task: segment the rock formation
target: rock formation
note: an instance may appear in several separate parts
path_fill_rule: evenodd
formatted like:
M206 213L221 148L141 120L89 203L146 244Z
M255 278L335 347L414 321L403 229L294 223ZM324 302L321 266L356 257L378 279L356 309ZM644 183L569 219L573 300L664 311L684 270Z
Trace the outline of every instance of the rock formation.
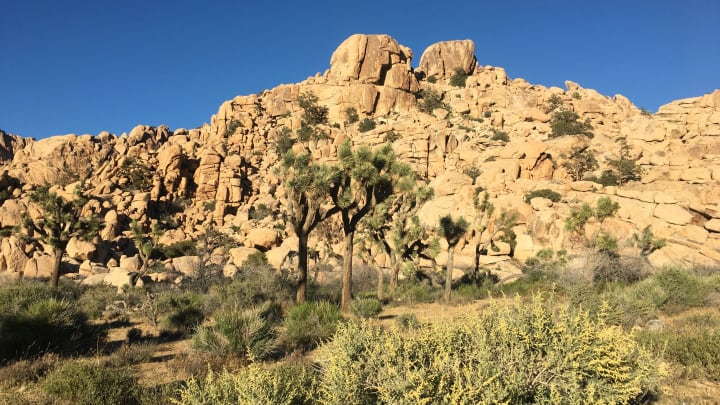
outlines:
M0 132L0 227L16 226L24 213L34 214L27 194L37 186L48 182L67 195L82 180L91 199L85 210L105 219L106 227L93 243L74 241L64 261L90 283L104 281L119 286L167 276L137 277L138 264L129 223L135 219L149 231L155 223L165 225L162 244L201 239L214 231L235 242L221 261L227 275L234 273L253 252L265 252L275 267L292 265L293 233L283 218L285 189L273 169L279 160L273 145L281 131L300 129L302 110L296 101L299 95L311 91L328 110L329 124L322 128L328 136L308 143L314 159L333 163L342 140L377 147L390 137L394 152L434 188L436 196L420 209L421 224L433 230L442 214L462 215L472 222L479 213L473 206L474 187L483 186L499 213L512 211L517 213L516 244L512 247L497 240L480 262L501 275L518 271L518 264L544 248L575 249L563 224L572 207L607 196L621 205L618 214L602 227L618 238L622 251L634 252L632 236L650 225L656 237L666 239L667 245L649 255L649 263L656 267L668 265L720 266L720 91L663 105L654 115L642 111L621 95L610 97L568 81L565 89L531 84L520 78L510 79L502 68L478 65L472 40L434 43L423 52L417 71L411 67L412 51L387 35L354 35L343 42L331 56L329 71L306 80L224 102L206 125L192 130L137 125L129 134L63 135L38 141ZM627 156L644 170L640 180L617 186L604 186L594 181L573 181L562 163L576 148L591 150L600 168L587 174L599 177L612 161ZM11 235L0 242L0 271L14 277L46 277L49 257ZM552 138L550 99L592 124L594 137L570 135ZM219 260L216 254L197 253L167 261L152 270L187 275L204 260ZM331 264L341 235L313 233L310 242L321 260ZM469 236L457 246L456 268L472 267L475 241ZM421 109L420 89L437 92L444 108ZM377 125L364 133L346 116L350 107ZM540 197L524 202L526 193L547 188L560 194L559 202ZM450 86L449 79L458 68L468 74L465 88ZM475 180L462 173L472 166L482 171ZM390 263L380 251L370 252L380 265ZM419 266L433 267L425 259Z

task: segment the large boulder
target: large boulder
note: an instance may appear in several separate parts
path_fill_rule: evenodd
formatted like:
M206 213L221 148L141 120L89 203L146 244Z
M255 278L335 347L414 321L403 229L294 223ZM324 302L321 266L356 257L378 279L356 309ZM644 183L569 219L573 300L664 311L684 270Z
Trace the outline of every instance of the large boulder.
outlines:
M418 71L422 71L426 77L433 76L440 78L444 78L452 76L456 69L462 69L465 73L472 74L477 64L477 60L474 53L475 51L474 42L471 40L455 40L435 43L427 48L422 54Z
M410 49L401 45L394 39L387 35L375 35L355 34L346 39L335 51L331 58L331 65L328 78L341 81L354 81L390 87L407 91L417 91L417 83L411 71L410 64L412 53Z

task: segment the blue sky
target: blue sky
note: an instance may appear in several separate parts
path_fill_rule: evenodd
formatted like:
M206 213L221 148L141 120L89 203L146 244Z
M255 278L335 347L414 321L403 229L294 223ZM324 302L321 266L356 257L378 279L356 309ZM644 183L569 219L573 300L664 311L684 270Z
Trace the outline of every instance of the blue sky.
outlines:
M128 132L137 124L192 128L207 122L223 101L241 95L257 93L284 83L296 83L328 68L332 51L353 33L387 33L414 51L413 67L417 65L424 49L432 43L454 39L474 39L479 64L505 67L511 78L521 77L535 84L563 87L566 79L608 95L623 94L638 106L653 110L675 99L698 96L720 88L720 0L573 1L531 0L446 2L417 0L410 2L375 1L351 2L318 0L311 2L296 1L86 0L0 0L0 130L37 138L69 133Z

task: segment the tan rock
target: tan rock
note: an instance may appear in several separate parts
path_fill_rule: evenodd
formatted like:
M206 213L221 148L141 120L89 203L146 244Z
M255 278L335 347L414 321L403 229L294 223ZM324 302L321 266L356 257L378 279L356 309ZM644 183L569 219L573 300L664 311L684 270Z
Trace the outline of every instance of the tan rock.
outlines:
M685 225L691 222L693 216L687 211L683 208L677 205L673 204L658 204L653 213L654 216L664 221L672 224L681 225Z
M241 247L237 247L229 250L229 254L231 258L232 264L238 267L242 266L250 255L261 252L257 248Z
M457 40L436 43L428 47L422 54L418 70L423 72L426 77L434 76L438 78L446 78L454 74L455 69L461 69L467 73L472 73L477 65L477 61L474 53L475 51L474 42L470 40Z
M548 209L553 206L553 202L550 199L542 197L535 197L530 200L530 204L532 208L536 211L539 211Z
M88 241L84 241L77 238L71 238L67 245L66 250L66 254L71 258L82 261L85 260L91 260L95 259L95 253L97 252L97 248L95 244Z
M246 241L249 241L250 246L258 248L267 250L274 246L278 238L277 231L273 229L267 228L252 228L248 233L246 237Z
M201 259L197 256L180 256L172 259L172 265L176 271L184 275L189 276L195 276L203 264Z
M704 226L707 230L712 232L719 233L720 233L720 219L714 218L707 221Z

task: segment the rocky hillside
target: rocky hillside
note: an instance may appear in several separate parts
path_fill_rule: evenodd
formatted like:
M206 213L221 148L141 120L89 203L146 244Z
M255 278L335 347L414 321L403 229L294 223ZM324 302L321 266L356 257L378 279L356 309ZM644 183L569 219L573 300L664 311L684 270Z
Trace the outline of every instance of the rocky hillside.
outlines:
M497 241L480 262L500 273L517 273L525 260L545 248L581 251L581 247L563 226L572 209L608 196L621 206L616 215L595 225L618 239L620 253L639 254L632 237L650 225L655 238L665 239L665 246L647 255L650 265L720 265L720 91L667 104L653 114L640 110L621 94L610 97L568 81L565 89L532 84L520 78L510 79L502 68L479 64L472 40L435 43L423 52L418 69L411 68L412 51L387 35L352 35L332 55L329 69L304 81L225 101L207 125L192 129L137 126L129 134L65 135L35 141L0 132L1 193L0 228L18 225L24 213L36 218L40 212L29 202L29 192L46 183L68 198L81 180L90 199L84 209L85 215L95 214L106 223L99 237L90 242L72 240L63 259L64 271L89 283L105 281L117 284L180 277L205 263L220 264L229 275L253 252L264 251L273 267L291 269L297 242L285 220L285 187L274 169L279 163L274 143L289 127L294 137L302 122L298 96L313 93L319 106L328 107L328 123L319 126L327 136L307 142L315 160L333 162L343 140L375 147L389 140L399 159L408 163L434 188L434 197L419 210L420 222L429 229L437 228L440 215L462 215L471 222L480 214L473 204L476 185L487 189L497 217L506 211L517 213L513 246ZM229 248L165 259L139 279L141 261L134 243L131 222L135 221L149 233L155 222L165 230L156 234L157 247L194 239L200 247L211 231L231 241ZM13 277L47 277L52 257L37 244L30 244L7 232L0 245L0 272ZM342 235L329 226L312 234L310 244L327 268L336 268ZM604 172L621 159L642 169L618 186L600 184ZM456 268L465 270L473 265L475 246L482 237L469 234L457 245ZM554 136L559 112L581 128L568 135ZM598 161L584 173L571 169L583 151ZM525 201L527 193L545 188L559 194L557 201L541 197ZM373 249L374 266L390 266L386 256ZM447 255L439 254L435 261L443 266ZM477 179L470 178L471 168L480 169ZM417 265L432 267L427 258Z

